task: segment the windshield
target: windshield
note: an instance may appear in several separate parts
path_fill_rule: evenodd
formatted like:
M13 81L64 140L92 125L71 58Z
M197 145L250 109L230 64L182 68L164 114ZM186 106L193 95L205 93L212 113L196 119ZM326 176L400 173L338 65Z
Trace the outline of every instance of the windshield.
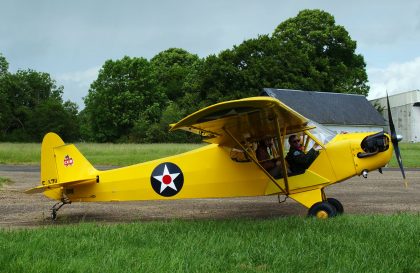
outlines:
M311 134L312 134L324 145L331 141L337 134L336 132L332 131L329 129L318 123L311 120L312 121L309 121L308 125L312 127L312 126L316 126L316 128L310 130Z

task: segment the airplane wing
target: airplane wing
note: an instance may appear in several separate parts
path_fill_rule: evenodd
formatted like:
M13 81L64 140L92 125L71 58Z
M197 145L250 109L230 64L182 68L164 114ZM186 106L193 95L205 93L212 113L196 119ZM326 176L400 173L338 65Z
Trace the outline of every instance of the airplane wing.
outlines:
M198 134L202 136L204 141L230 147L238 147L236 143L225 131L229 131L235 138L241 142L252 142L260 140L266 137L273 137L278 135L277 121L282 132L286 126L286 134L294 133L308 129L313 127L308 127L309 120L283 103L276 99L268 97L253 97L242 99L219 103L202 109L186 117L177 123L171 125L171 131L180 129Z

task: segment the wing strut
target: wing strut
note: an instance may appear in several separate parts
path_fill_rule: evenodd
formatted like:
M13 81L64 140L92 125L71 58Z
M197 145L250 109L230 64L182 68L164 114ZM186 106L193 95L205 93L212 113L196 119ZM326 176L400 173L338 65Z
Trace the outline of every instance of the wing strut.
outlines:
M289 194L289 188L288 181L287 170L284 157L284 148L280 126L278 118L276 118L276 124L278 136L279 146L280 159L281 161L284 183L285 183L286 193ZM283 134L283 136L285 136L287 127L284 127Z
M237 145L239 145L241 148L256 165L266 174L269 178L283 193L283 194L287 195L286 191L279 185L276 181L262 166L254 156L254 155L249 152L232 134L225 128L223 128L223 131L227 133Z

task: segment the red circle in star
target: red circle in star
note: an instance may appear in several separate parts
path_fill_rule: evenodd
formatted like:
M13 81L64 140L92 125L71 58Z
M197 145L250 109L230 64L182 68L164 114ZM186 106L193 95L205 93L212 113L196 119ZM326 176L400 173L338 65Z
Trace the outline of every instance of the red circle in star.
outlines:
M172 179L170 175L165 175L164 177L163 175L162 182L167 185L171 183L172 181Z

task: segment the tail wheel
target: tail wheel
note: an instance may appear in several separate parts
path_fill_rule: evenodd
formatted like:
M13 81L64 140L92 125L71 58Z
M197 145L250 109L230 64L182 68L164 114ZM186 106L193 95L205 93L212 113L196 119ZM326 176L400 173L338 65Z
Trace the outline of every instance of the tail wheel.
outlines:
M321 219L325 219L329 218L334 217L337 215L337 211L335 207L331 204L329 202L323 201L324 202L319 202L314 204L309 210L308 212L308 216L313 217L315 217Z
M342 206L341 202L334 198L327 198L327 202L333 206L335 207L337 214L338 215L343 214L344 210L343 205Z

